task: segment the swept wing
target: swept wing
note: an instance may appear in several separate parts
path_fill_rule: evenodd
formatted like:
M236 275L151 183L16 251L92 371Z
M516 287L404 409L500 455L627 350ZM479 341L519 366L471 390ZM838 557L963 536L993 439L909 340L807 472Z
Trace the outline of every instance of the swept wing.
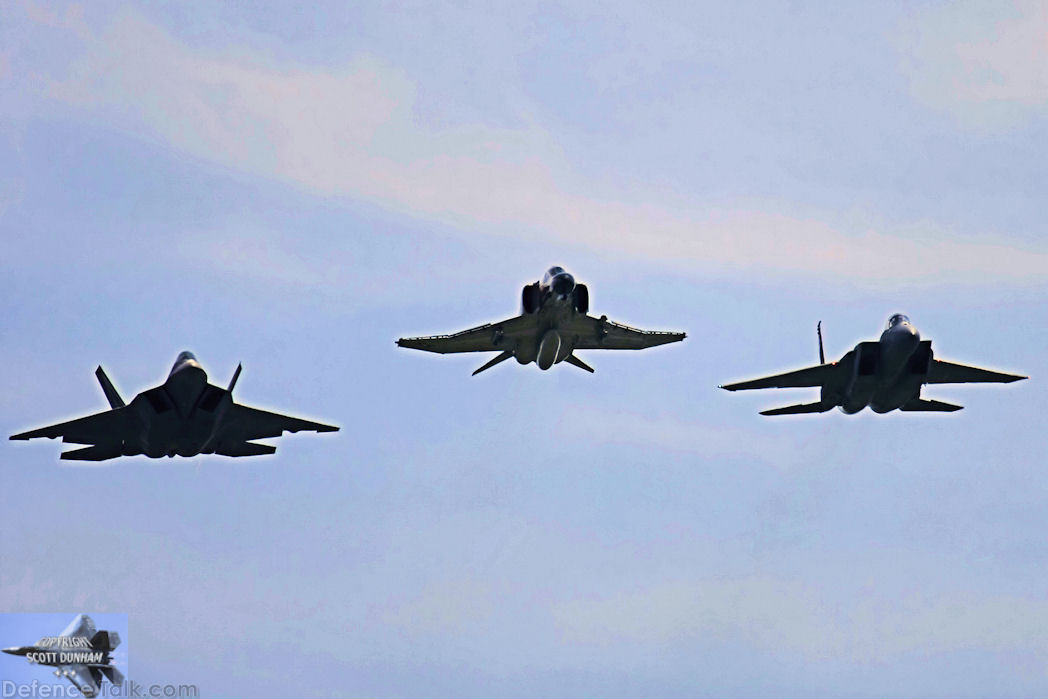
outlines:
M997 372L985 369L934 359L930 364L926 383L934 384L953 383L980 383L985 382L1008 383L1028 378L1020 375Z
M608 320L605 315L598 318L587 315L576 315L561 329L562 335L572 335L576 338L572 343L575 349L596 349L637 350L683 340L687 334L683 332L644 331Z
M285 432L311 431L320 432L328 432L339 431L337 427L263 410L240 404L232 403L229 407L224 419L214 450L216 454L234 457L273 454L276 450L275 446L256 443L250 440L279 437Z
M496 323L489 323L453 334L421 337L403 338L397 340L397 346L445 354L449 353L511 350L521 340L535 335L538 331L538 320L536 315L522 315Z
M338 427L323 424L234 403L230 406L221 430L221 442L230 445L256 439L278 437L284 432L312 431L319 432L329 432L338 431ZM249 447L258 447L263 445L250 445ZM271 453L270 450L258 453Z
M81 444L98 444L119 443L129 436L130 429L126 408L119 408L10 436L11 440L25 440L44 437L49 438L61 437L63 441Z

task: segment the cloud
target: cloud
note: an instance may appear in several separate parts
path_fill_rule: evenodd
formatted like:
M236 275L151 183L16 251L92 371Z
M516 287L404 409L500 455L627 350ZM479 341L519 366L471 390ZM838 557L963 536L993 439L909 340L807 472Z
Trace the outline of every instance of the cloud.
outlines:
M830 275L866 284L963 282L1042 282L1048 272L1048 250L984 233L981 238L963 238L935 224L887 225L872 219L843 220L823 212L796 212L775 203L684 202L673 201L639 182L593 183L579 176L551 133L545 132L525 116L513 127L495 127L479 123L434 127L418 116L417 86L410 77L377 56L360 56L337 70L272 64L265 56L204 51L181 42L139 16L123 14L94 36L78 31L84 50L46 84L46 96L72 107L75 114L100 120L208 162L285 182L323 196L347 197L376 203L400 213L456 227L466 235L498 235L535 240L548 246L568 242L623 259L643 259L701 274L778 273Z
M999 130L1023 124L1048 113L1048 6L1041 2L1000 3L966 2L945 5L919 14L904 26L900 39L905 65L914 94L925 103L949 113L966 126Z

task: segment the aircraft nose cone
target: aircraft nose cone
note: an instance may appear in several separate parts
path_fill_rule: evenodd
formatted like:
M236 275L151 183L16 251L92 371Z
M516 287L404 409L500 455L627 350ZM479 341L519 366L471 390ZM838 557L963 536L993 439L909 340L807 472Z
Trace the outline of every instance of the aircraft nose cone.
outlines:
M2 652L9 654L16 655L20 655L21 647L9 647L4 649L3 647Z
M898 341L903 341L915 343L920 340L920 332L910 323L906 321L897 323L888 329L885 334L885 337L894 337Z
M551 285L554 293L560 296L565 296L571 293L575 286L574 278L569 273L563 273L554 277Z

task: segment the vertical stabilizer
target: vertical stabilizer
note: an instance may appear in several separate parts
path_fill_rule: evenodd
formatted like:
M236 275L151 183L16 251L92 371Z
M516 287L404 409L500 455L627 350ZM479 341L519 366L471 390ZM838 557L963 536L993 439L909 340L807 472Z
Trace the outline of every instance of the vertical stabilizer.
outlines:
M120 644L121 640L119 634L114 631L99 630L92 638L90 642L91 647L96 650L100 650L108 653L116 649Z
M125 403L116 390L108 378L101 366L99 365L96 370L95 374L110 405L114 409L125 407Z

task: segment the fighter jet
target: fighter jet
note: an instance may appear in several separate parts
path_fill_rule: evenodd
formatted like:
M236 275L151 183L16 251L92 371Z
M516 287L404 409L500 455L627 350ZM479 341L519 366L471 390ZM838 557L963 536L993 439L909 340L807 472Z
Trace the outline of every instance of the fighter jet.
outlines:
M998 372L934 359L930 340L922 340L918 331L904 314L894 314L878 341L861 342L838 362L825 363L820 321L817 327L820 359L820 365L769 377L720 386L729 391L770 388L805 387L821 387L821 401L761 411L761 415L775 415L826 412L837 406L845 414L854 414L869 406L875 413L884 413L897 409L903 411L948 412L959 410L964 406L920 398L922 385L929 384L991 382L1008 383L1028 377Z
M116 631L96 631L92 618L80 613L58 637L44 637L34 645L4 648L3 653L24 657L31 663L54 667L54 676L67 678L85 697L95 697L99 694L104 677L118 687L125 681L122 673L111 664L110 653L118 647L121 641Z
M544 371L556 363L565 362L592 373L593 369L572 353L577 349L641 349L683 340L686 333L642 331L612 322L605 315L598 318L587 315L589 304L588 288L583 284L577 284L573 276L557 265L547 271L542 280L524 286L521 297L521 314L501 322L483 325L454 334L398 339L397 346L439 353L480 352L500 352L495 357L472 373L476 375L513 356L521 364L535 363Z
M100 365L95 373L112 410L11 436L12 440L62 437L63 442L93 445L62 453L60 458L67 460L101 461L123 456L143 454L151 458L216 454L233 457L272 454L277 448L250 440L279 437L284 431L296 432L301 430L321 432L338 431L336 427L265 411L235 403L232 398L232 392L243 367L238 366L228 387L224 389L208 383L206 374L192 353L181 352L162 386L141 392L126 406Z

